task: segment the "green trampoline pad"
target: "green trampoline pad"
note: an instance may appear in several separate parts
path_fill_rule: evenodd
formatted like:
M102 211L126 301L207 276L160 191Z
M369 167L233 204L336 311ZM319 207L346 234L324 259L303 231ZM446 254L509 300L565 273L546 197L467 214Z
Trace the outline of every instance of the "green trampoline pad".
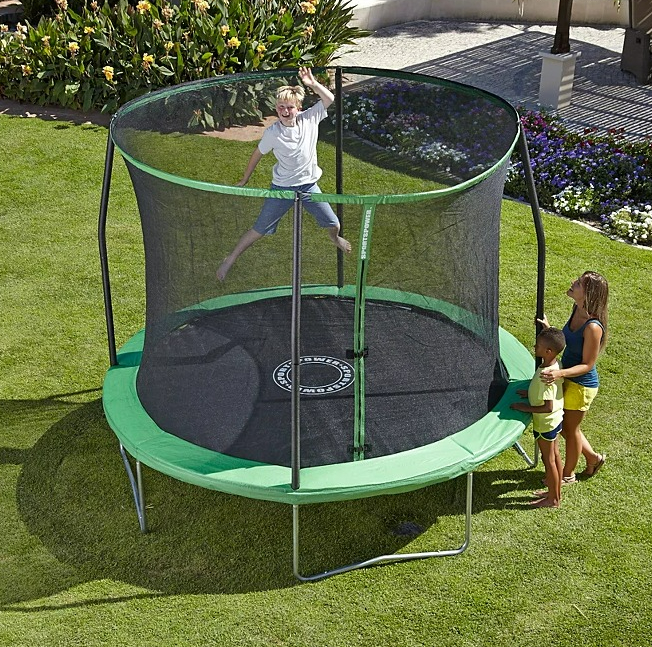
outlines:
M144 341L144 331L137 333L123 347L117 356L119 364L108 369L104 383L103 403L108 422L122 445L133 457L149 467L180 480L206 488L246 497L292 504L304 504L353 499L408 491L445 481L475 470L481 465L516 443L530 420L530 416L510 409L508 404L517 399L516 390L532 377L535 363L528 350L507 331L499 329L501 358L510 376L510 381L504 394L495 407L482 418L464 429L439 441L395 454L358 461L303 468L300 473L300 489L291 489L291 468L237 458L195 445L160 429L142 407L136 391L136 378Z

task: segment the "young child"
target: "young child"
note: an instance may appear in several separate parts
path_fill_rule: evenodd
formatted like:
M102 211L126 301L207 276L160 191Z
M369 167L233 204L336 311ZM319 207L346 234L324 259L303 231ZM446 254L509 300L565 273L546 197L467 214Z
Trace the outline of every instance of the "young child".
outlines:
M557 357L566 346L563 331L550 327L541 331L535 341L535 356L542 358L542 365L538 368L530 382L528 390L518 390L519 396L528 398L530 404L515 402L510 405L512 409L533 414L533 424L534 436L540 450L545 469L545 479L548 489L535 492L537 499L531 504L535 507L547 507L558 508L561 500L561 484L563 472L563 465L559 450L558 435L561 431L564 412L563 388L560 380L547 384L540 379L540 373L545 370L558 370Z
M327 229L330 239L338 248L347 253L351 251L351 244L339 235L340 227L337 217L328 203L310 201L310 193L321 193L317 184L322 172L317 163L318 123L327 117L327 109L334 100L334 95L314 78L310 69L301 66L298 75L305 86L311 88L320 97L320 101L306 110L301 112L302 103L305 93L301 86L282 86L276 92L276 111L279 119L265 130L259 143L252 155L242 178L236 186L245 186L263 155L272 151L278 160L273 169L271 189L300 192L305 207L316 219L320 226ZM280 220L294 202L289 199L267 198L253 227L243 235L231 253L223 262L217 272L218 279L223 281L232 266L239 256L264 235L274 234Z

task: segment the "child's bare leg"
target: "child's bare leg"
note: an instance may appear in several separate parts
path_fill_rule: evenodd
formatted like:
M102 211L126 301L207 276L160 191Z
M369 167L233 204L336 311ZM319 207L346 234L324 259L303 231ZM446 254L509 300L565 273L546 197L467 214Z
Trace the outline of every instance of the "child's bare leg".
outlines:
M217 278L223 282L227 274L239 256L258 240L264 236L252 229L250 229L242 236L229 256L228 255L217 270Z
M545 469L545 475L548 488L546 496L533 502L532 507L549 507L558 508L560 504L561 492L561 481L555 454L555 443L538 437L537 441ZM559 466L563 468L561 464L561 458L559 458Z
M328 227L328 233L331 240L339 249L346 253L351 253L351 245L349 241L339 236L340 226Z
M558 437L553 441L554 449L553 447L554 455L554 468L557 474L558 479L557 482L558 483L557 496L558 500L561 501L561 485L563 477L563 460L562 460L559 448L559 439Z

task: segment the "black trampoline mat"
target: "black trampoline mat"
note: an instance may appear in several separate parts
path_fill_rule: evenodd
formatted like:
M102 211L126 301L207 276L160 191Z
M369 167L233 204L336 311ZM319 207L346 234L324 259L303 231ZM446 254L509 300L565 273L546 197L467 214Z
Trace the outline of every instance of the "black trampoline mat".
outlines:
M235 457L288 466L291 460L291 342L290 337L291 299L285 296L200 313L152 345L146 344L137 379L138 396L144 408L161 429L201 446ZM439 313L367 300L365 315L365 378L366 458L400 452L440 440L472 424L487 413L497 357L476 335ZM301 313L301 467L306 467L351 461L354 430L354 387L353 360L347 358L347 350L353 348L354 300L332 297L303 297Z

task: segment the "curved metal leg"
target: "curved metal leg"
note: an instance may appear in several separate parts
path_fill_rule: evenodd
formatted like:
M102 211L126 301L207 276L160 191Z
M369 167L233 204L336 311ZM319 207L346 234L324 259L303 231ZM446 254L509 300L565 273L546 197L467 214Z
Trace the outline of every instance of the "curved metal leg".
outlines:
M465 515L465 532L464 541L459 548L447 550L416 553L407 553L383 555L359 562L343 566L314 575L304 576L299 573L299 505L293 505L293 569L295 577L301 581L317 581L338 574L383 563L387 563L435 557L442 557L458 555L465 551L470 544L472 503L472 481L473 473L469 472L467 476L467 481Z
M147 533L147 527L145 509L144 491L143 486L141 465L140 461L136 461L136 477L134 475L129 458L122 444L119 447L123 461L131 486L133 495L141 533Z
M523 458L523 460L527 463L528 467L533 468L538 465L539 456L538 447L535 442L534 449L534 459L531 459L521 445L518 442L513 445L514 450Z

